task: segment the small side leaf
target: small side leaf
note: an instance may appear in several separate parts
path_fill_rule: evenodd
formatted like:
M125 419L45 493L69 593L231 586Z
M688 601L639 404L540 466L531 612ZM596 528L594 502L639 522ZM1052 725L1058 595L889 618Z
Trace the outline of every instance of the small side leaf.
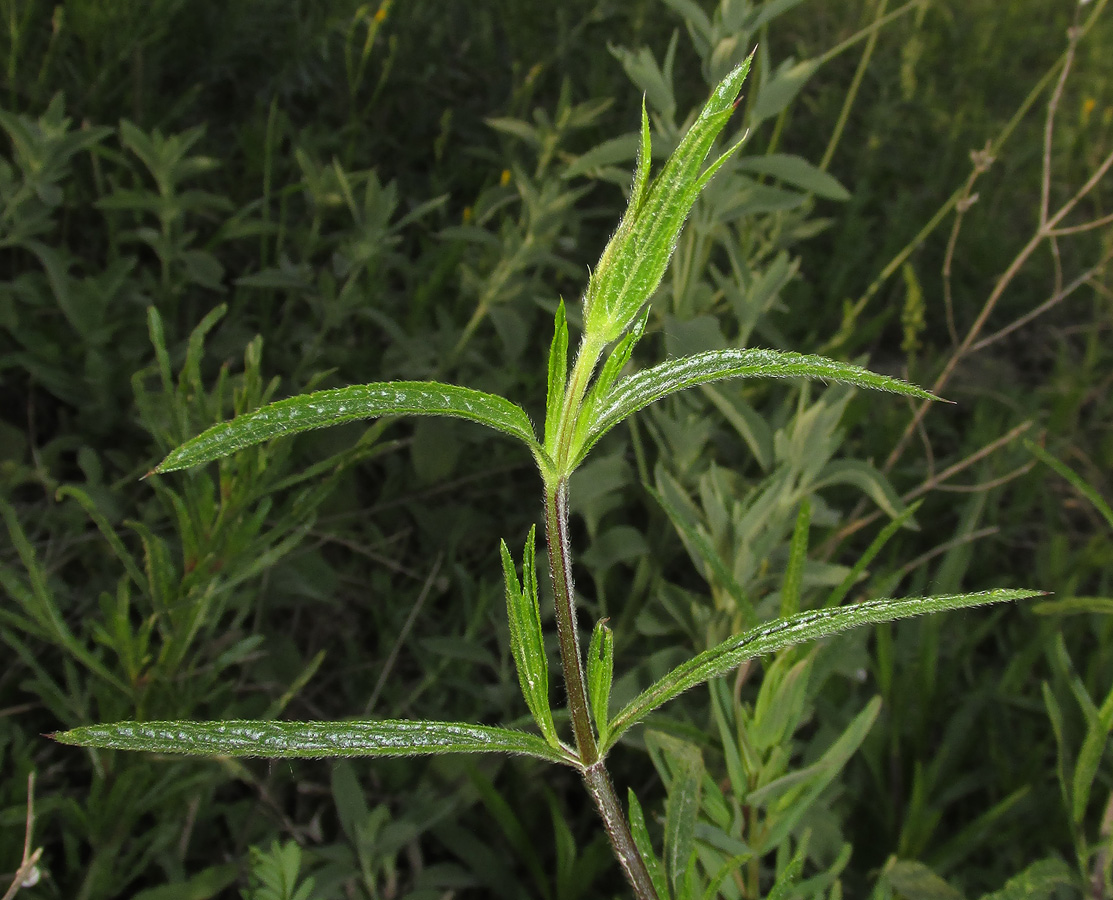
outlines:
M806 562L811 514L811 505L809 500L805 498L799 510L790 544L789 559L784 579L782 584L780 610L782 617L796 614L800 608L800 597L803 578L803 570Z
M555 317L554 332L549 355L546 415L544 432L546 450L550 455L554 455L554 444L563 405L567 373L567 360L569 336L564 302L561 298Z
M589 429L583 453L611 428L632 414L668 395L693 386L738 377L804 377L886 391L924 399L932 399L933 395L919 387L894 378L877 374L858 366L816 356L760 349L726 349L707 352L665 362L620 380L599 405Z
M587 680L592 713L601 742L606 741L609 722L609 698L613 675L613 659L614 639L612 630L606 625L607 619L602 619L595 626L590 645L587 663Z
M203 464L272 438L317 428L388 415L436 415L467 419L491 427L522 440L536 456L541 452L528 417L522 409L504 398L467 388L432 382L389 382L357 385L297 396L270 404L256 411L212 427L170 453L151 473L162 473Z
M862 625L882 623L918 615L1040 596L1042 591L999 589L985 592L921 598L881 599L843 607L808 611L754 628L734 637L678 666L636 697L612 719L610 735L602 753L614 745L621 733L658 707L687 690L712 678L725 674L747 660L795 644L821 639Z
M58 742L79 746L188 755L285 758L366 757L400 757L458 752L500 752L529 755L555 762L572 763L566 755L550 747L538 736L508 729L464 723L398 720L321 722L231 721L205 722L131 722L86 726L51 735Z
M535 560L535 527L531 527L523 555L523 584L519 584L513 560L505 542L501 542L501 555L506 586L507 609L511 635L511 645L522 693L534 719L549 745L558 749L559 743L550 708L548 692L548 668L540 619Z
M657 894L660 900L666 900L669 896L668 885L659 861L653 850L651 841L646 824L643 811L637 798L632 789L628 789L628 804L631 833L636 847L647 869Z
M631 356L634 348L643 336L648 319L649 309L647 306L640 317L615 346L607 358L587 393L579 414L573 437L572 468L576 468L586 455L587 447L586 440L596 410L600 404L602 398L606 397ZM551 456L553 451L549 450Z

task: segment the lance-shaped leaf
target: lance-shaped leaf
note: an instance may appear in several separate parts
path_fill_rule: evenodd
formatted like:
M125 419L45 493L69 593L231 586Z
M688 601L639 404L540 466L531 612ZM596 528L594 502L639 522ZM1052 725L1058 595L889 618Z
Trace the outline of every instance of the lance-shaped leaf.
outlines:
M203 464L272 438L338 424L388 415L423 415L457 417L480 423L522 440L539 459L543 453L537 441L530 421L524 410L502 397L467 388L432 382L387 382L352 386L301 395L270 404L256 411L212 427L170 453L150 474L172 471Z
M546 415L544 427L545 448L550 455L554 455L556 437L565 394L567 371L567 359L569 336L564 302L561 298L554 321L554 333L551 345L548 368Z
M808 611L754 628L732 637L675 668L635 698L611 720L611 732L602 752L613 746L620 734L655 709L688 689L732 670L747 660L791 645L824 638L862 625L881 623L923 614L1040 596L1042 592L1027 590L1000 589L986 592L919 598L881 599L848 606Z
M664 900L669 897L668 883L659 861L653 849L651 839L647 828L643 811L637 798L632 789L628 789L628 816L635 845L645 865L660 900Z
M568 755L547 745L540 737L509 729L464 723L397 720L338 722L219 721L211 722L125 722L80 727L51 736L64 744L102 748L192 755L282 758L365 757L399 757L457 752L500 752L529 755L555 762L574 764Z
M633 413L670 394L698 385L737 377L805 377L902 394L929 400L934 396L921 388L898 379L877 374L858 366L817 356L762 349L726 349L706 352L665 362L622 379L599 404L580 453L580 458L611 428Z
M720 81L695 121L652 184L647 184L650 150L648 118L643 105L641 146L633 188L627 210L615 234L605 249L590 280L584 300L584 329L586 337L608 343L618 338L634 319L660 283L683 225L698 195L712 174L736 148L732 148L701 176L701 169L712 146L729 119L737 97L750 66L749 58Z
M613 672L614 639L612 630L606 625L607 619L603 619L597 623L593 632L588 654L587 667L588 688L592 714L599 734L600 741L605 743L608 731L609 701Z
M504 573L511 647L523 696L537 724L549 745L555 748L560 746L552 716L548 693L548 666L541 627L535 561L535 527L531 527L523 555L523 583L519 583L512 557L504 540L500 545Z

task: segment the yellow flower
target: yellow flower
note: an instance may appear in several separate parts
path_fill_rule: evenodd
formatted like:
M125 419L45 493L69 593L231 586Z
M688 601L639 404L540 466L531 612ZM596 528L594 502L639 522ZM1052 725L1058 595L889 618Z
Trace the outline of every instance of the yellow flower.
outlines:
M468 206L464 208L462 215L462 222L465 224L469 223L473 217L473 210L471 206Z
M1082 122L1084 126L1088 124L1091 116L1096 106L1096 100L1092 97L1086 97L1083 102L1082 107Z
M500 179L500 186L505 186L509 184L511 177L511 173L509 169L505 169L501 172Z

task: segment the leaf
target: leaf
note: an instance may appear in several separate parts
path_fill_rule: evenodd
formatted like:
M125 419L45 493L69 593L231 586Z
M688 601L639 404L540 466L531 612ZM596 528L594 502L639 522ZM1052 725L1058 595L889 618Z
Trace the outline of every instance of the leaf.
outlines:
M605 344L617 339L628 327L657 288L668 265L682 226L706 181L725 156L701 177L704 160L733 112L734 102L751 67L749 58L721 81L653 183L647 185L650 151L648 119L643 102L641 150L630 201L617 230L603 252L585 293L583 311L585 340Z
M606 141L574 159L561 173L561 179L568 180L620 163L625 163L636 155L641 142L637 133L629 133Z
M667 882L658 859L652 848L652 844L645 821L643 811L637 798L632 789L628 789L628 816L635 845L645 865L658 896L659 900L667 900L669 894Z
M1070 483L1080 493L1089 500L1105 519L1113 529L1113 510L1096 489L1076 472L1052 455L1042 447L1027 439L1021 439L1024 446L1039 459Z
M163 473L203 464L272 438L318 428L387 415L437 415L467 419L496 429L523 441L536 456L542 453L527 415L521 408L502 397L467 388L432 382L385 382L358 385L301 395L270 404L256 411L212 427L171 452L150 474Z
M805 816L822 793L846 765L868 735L881 710L881 698L876 696L853 720L816 762L773 781L748 796L747 802L756 806L760 805L777 809L781 814L776 822L763 836L765 842L757 851L773 850L794 831L801 818ZM789 800L780 799L787 793Z
M840 459L827 463L820 471L810 486L812 492L836 484L847 484L856 487L872 499L890 518L898 518L905 510L905 506L888 480L879 470L864 460ZM913 518L907 521L912 530L918 530L919 526Z
M241 875L240 865L235 863L210 866L182 881L145 889L131 895L132 900L207 900L224 895L225 891L238 880Z
M894 889L907 900L962 900L962 894L925 865L917 861L907 860L898 860L888 867L885 876Z
M527 755L572 765L571 758L547 745L540 737L509 729L465 723L394 720L334 722L290 722L230 720L210 722L173 721L155 722L129 722L84 726L51 735L61 743L79 746L188 755L283 758L400 757L458 752L501 752Z
M602 619L596 624L590 644L587 662L587 679L592 712L601 742L606 740L609 720L608 710L613 671L613 660L614 642L613 631L606 625L607 619Z
M523 585L519 583L512 557L504 541L500 545L506 588L507 607L511 636L511 645L522 693L534 719L549 745L556 748L559 744L549 702L548 666L540 619L535 559L536 526L530 528L523 555Z
M819 67L819 59L810 59L795 63L790 59L784 61L772 77L768 78L761 83L754 103L750 112L750 127L754 128L763 121L780 113L792 100Z
M728 592L736 604L736 608L743 616L743 624L752 624L757 621L752 605L730 569L710 540L688 517L682 509L668 497L665 489L671 487L675 482L664 472L659 477L660 491L646 485L645 488L663 509L690 549L690 553L706 566L706 572L700 574L712 585L716 584Z
M553 337L550 350L548 369L546 413L544 429L546 451L552 456L555 451L555 443L564 400L567 374L568 328L564 302L561 298L555 317Z
M1049 900L1056 896L1059 889L1070 889L1075 880L1075 874L1063 860L1056 858L1049 858L1035 862L1019 874L1008 880L1002 889L991 894L985 894L980 900Z
M806 844L802 842L784 870L779 874L775 883L767 895L765 900L788 900L801 875L805 858Z
M736 164L739 169L771 177L792 186L825 199L844 201L850 199L850 193L835 177L820 169L801 157L788 154L770 154L763 156L741 157Z
M1040 596L1042 592L1026 590L999 589L985 592L921 598L880 599L843 607L809 611L753 628L731 638L678 666L636 697L612 719L610 736L602 752L614 745L619 735L653 710L692 687L730 671L747 660L791 645L824 638L862 625L886 622L923 614Z
M806 497L801 503L790 544L790 554L781 591L780 613L782 617L797 613L800 608L800 596L803 579L803 569L806 562L811 516L811 503Z
M934 399L929 392L901 380L877 374L858 366L816 356L762 349L725 349L706 352L665 362L622 379L599 405L580 453L580 458L611 428L635 412L668 395L693 386L735 377L804 377L886 391L924 399Z
M673 777L668 790L665 830L664 853L669 881L673 889L673 896L680 896L680 888L686 876L694 846L696 821L700 806L700 790L704 769L703 761L697 749L690 745L681 744L676 753L669 753L670 744L663 747L674 762Z

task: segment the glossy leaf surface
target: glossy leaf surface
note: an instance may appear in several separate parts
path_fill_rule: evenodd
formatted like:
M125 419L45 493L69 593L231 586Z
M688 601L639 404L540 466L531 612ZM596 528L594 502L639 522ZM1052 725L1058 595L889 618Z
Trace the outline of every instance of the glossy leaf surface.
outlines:
M535 528L530 529L523 556L523 583L519 583L512 557L506 544L502 541L500 549L504 572L511 647L519 679L520 688L534 719L548 743L555 748L559 745L548 697L548 667L540 618L535 560Z
M633 321L660 283L669 262L681 229L707 179L701 176L701 170L714 142L728 121L750 66L748 58L718 84L697 118L656 178L647 184L650 149L648 118L643 107L640 153L630 201L618 229L604 251L590 281L584 300L584 326L586 335L606 343L617 339Z
M918 615L1021 599L1041 595L1037 591L1001 589L986 592L922 598L880 599L842 607L812 610L756 627L732 637L675 668L635 698L614 717L605 750L614 744L620 734L655 709L687 690L712 678L725 674L747 660L791 645L824 638L862 625L882 623Z
M364 757L399 757L456 752L500 752L529 755L555 762L570 762L566 756L550 747L538 736L508 729L462 723L395 720L339 722L218 721L212 722L121 722L112 724L85 726L52 735L60 743L101 748L193 755L283 758Z
M422 415L455 417L477 422L522 440L535 454L540 450L530 421L524 410L504 398L467 388L432 382L387 382L357 385L296 396L270 404L256 411L212 427L170 453L151 473L162 473L203 464L273 438L353 421L391 415Z
M594 415L581 456L608 430L635 412L668 395L694 386L736 377L809 378L902 394L923 399L934 396L921 388L898 379L877 374L861 367L817 356L761 349L726 349L707 352L665 362L622 379L600 403Z

